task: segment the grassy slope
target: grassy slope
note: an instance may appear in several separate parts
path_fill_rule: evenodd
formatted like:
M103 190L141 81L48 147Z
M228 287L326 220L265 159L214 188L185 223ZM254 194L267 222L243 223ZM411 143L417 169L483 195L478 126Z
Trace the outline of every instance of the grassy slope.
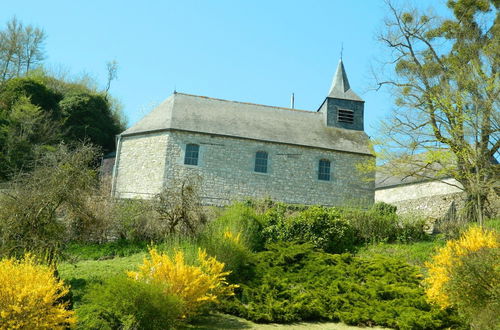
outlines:
M71 286L75 306L77 309L81 299L89 285L117 275L136 268L141 263L147 252L141 252L125 257L115 257L111 259L101 260L82 260L75 263L61 263L58 268L61 278ZM185 326L185 329L196 330L229 329L259 329L263 330L278 329L296 330L307 329L329 329L336 330L359 329L358 327L354 327L339 323L309 323L279 324L257 324L234 316L221 314L213 314L204 316ZM372 328L375 329L383 329L381 328Z
M61 263L58 267L59 274L63 280L71 286L75 307L77 307L83 295L90 284L101 281L104 279L122 274L130 270L134 270L141 263L146 254L145 252L125 257L118 257L106 260L84 260L74 263Z

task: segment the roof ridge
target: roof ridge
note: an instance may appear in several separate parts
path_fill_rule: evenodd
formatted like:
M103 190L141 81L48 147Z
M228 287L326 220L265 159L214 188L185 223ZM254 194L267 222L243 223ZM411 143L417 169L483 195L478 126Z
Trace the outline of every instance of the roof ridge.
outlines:
M179 94L183 95L188 96L213 100L227 102L243 104L249 105L253 105L267 107L282 110L290 111L294 111L310 113L317 113L316 111L299 109L290 108L275 106L260 104L255 103L238 101L230 100L223 99L205 96L199 95L190 94L186 93L177 92L174 94Z

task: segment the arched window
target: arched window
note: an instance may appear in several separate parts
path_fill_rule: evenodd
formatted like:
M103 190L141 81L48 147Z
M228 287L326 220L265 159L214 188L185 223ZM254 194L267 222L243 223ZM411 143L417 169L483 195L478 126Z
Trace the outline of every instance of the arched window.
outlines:
M257 172L263 173L267 173L268 157L268 153L264 151L257 151L255 157L255 164L254 171Z
M322 159L319 162L318 180L330 181L330 161L326 159Z
M195 144L187 144L186 147L185 153L184 164L189 165L198 165L199 149L199 145Z

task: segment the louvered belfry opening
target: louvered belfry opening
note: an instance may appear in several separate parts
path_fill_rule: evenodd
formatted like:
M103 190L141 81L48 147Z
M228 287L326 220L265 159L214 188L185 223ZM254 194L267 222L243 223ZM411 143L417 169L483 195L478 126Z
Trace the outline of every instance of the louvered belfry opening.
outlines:
M354 123L354 110L344 109L339 108L338 111L338 119L337 117L338 122L342 122L352 124Z

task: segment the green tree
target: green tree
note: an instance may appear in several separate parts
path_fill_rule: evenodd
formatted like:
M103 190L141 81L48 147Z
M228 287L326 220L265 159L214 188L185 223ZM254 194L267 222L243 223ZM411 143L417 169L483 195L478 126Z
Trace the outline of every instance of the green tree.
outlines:
M450 18L444 19L414 10L400 10L387 1L390 14L379 40L389 49L390 58L384 71L395 73L382 79L377 77L379 86L387 85L391 87L396 96L396 108L391 119L383 125L385 147L382 152L389 150L391 155L400 159L396 170L402 174L426 177L431 176L451 176L460 183L467 197L468 217L481 222L488 202L488 194L499 175L498 166L492 165L492 158L499 153L500 141L499 102L500 80L498 69L500 65L500 23L499 12L500 2L496 0L449 0L447 4L452 14ZM421 153L416 163L414 154Z
M103 151L108 152L114 149L115 143L114 139L116 135L120 133L122 129L121 125L115 121L110 104L106 99L104 95L87 92L82 92L66 96L60 103L64 118L64 122L63 127L65 131L65 136L68 140L75 141L82 141L87 140L92 143L103 148Z

